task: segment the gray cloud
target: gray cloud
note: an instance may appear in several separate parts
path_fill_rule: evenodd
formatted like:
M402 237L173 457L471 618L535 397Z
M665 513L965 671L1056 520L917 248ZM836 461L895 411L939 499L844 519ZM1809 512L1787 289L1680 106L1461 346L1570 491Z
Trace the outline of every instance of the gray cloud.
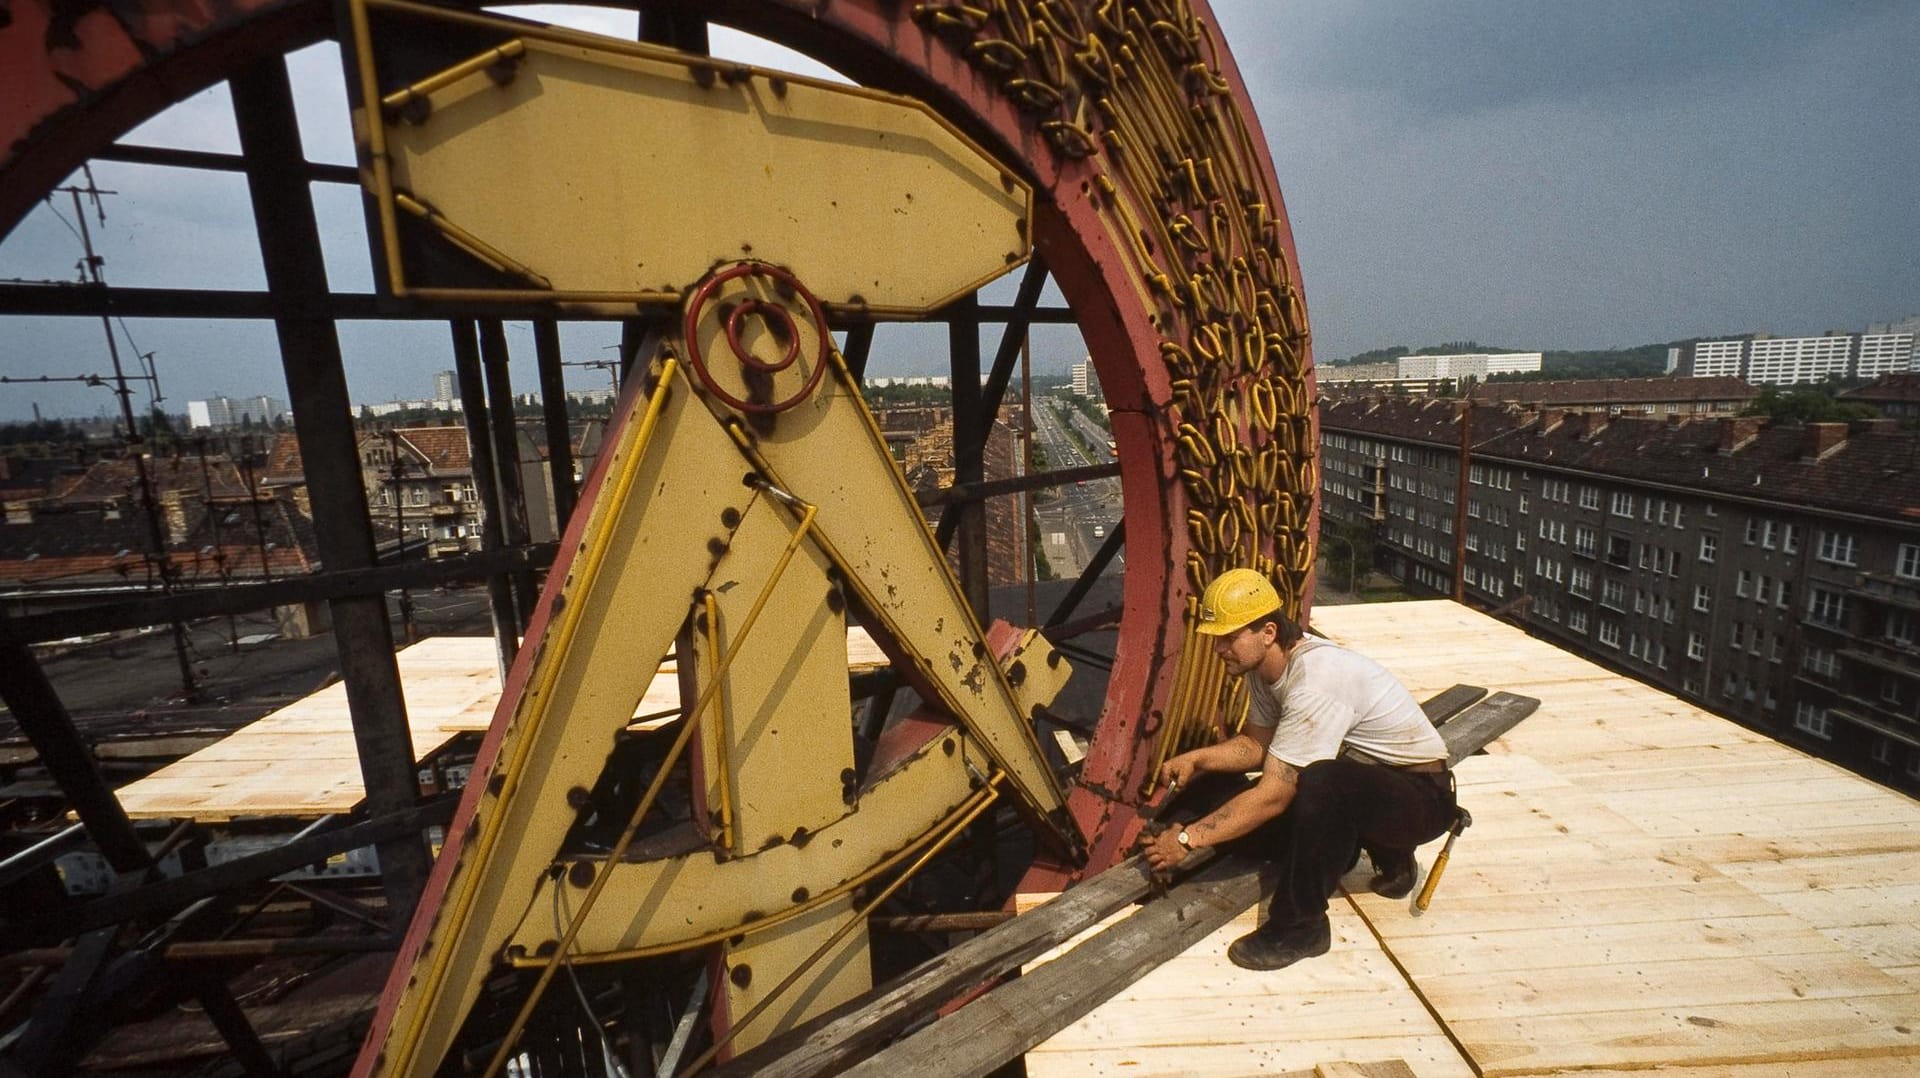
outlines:
M1526 348L1605 347L1732 331L1819 332L1920 311L1920 227L1911 190L1920 165L1912 118L1920 112L1913 43L1920 40L1920 4L1811 2L1807 0L1547 3L1495 0L1422 5L1348 0L1216 0L1213 6L1255 98L1298 240L1318 354L1324 361L1374 347L1465 339ZM115 284L257 288L264 282L240 179L102 164L95 176L116 190L96 238ZM283 392L270 326L146 319L130 326L140 348L158 351L172 404L215 393ZM342 327L351 390L362 401L421 396L452 358L444 326ZM0 373L84 372L105 366L98 319L12 319L0 335ZM353 158L336 46L323 43L289 57L308 157L338 164ZM0 243L0 277L72 279L79 244L51 208L41 208ZM227 92L215 87L131 132L128 141L228 151L238 147ZM317 185L328 273L335 289L371 289L364 223L352 189ZM877 373L943 372L945 331L925 326L883 332L874 356ZM89 414L112 401L101 390L0 388L0 419L26 415L31 401L62 414ZM715 50L734 58L833 78L832 72L776 46L716 29ZM1036 334L1035 359L1047 370L1078 360L1083 347L1070 329ZM608 326L566 329L569 360L599 360L618 335ZM631 35L632 13L573 8L567 18L599 32ZM604 371L571 369L569 385L604 385ZM509 331L516 355L532 355L525 328ZM534 385L530 359L515 363L516 386Z

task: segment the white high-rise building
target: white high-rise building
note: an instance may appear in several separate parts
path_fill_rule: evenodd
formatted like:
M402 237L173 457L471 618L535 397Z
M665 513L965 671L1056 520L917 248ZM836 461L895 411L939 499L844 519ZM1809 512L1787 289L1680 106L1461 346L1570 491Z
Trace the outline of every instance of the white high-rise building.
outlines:
M443 370L435 373L433 377L433 399L437 404L446 405L455 400L457 389L456 373L451 370Z
M189 400L188 405L189 426L195 429L221 429L242 426L249 422L264 426L288 414L285 401L265 396L255 396L237 399L218 396L203 400Z
M1071 366L1072 389L1075 394L1082 396L1093 396L1097 383L1091 367L1090 359Z
M1543 353L1530 353L1487 353L1401 356L1397 361L1397 375L1399 379L1484 378L1491 374L1540 371Z
M1762 336L1701 341L1669 350L1669 372L1692 377L1739 377L1751 383L1782 385L1816 382L1832 377L1869 379L1910 370L1916 335L1912 331L1858 334L1830 334L1814 337L1777 338Z

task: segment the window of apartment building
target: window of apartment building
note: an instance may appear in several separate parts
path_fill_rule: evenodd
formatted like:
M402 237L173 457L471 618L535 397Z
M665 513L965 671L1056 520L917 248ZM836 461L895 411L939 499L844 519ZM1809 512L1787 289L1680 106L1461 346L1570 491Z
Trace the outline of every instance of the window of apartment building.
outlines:
M1769 633L1769 648L1768 661L1775 664L1782 663L1786 652L1784 635L1776 633Z
M1621 535L1613 535L1609 537L1606 559L1609 564L1622 568L1627 568L1631 565L1632 543L1629 537Z
M1524 552L1526 549L1526 535L1524 531L1516 530L1514 533L1514 548L1518 551Z
M1700 562L1710 564L1714 562L1717 554L1717 536L1710 534L1704 534L1700 536L1699 553L1698 558Z
M1903 683L1898 677L1886 676L1881 679L1879 697L1882 703L1893 708L1901 708L1906 701L1908 693Z
M1611 513L1616 516L1631 518L1634 512L1634 496L1624 492L1614 492L1611 499Z
M1769 520L1763 522L1761 540L1762 547L1769 550L1774 549L1777 541L1778 529L1776 522Z
M1877 737L1872 745L1871 756L1873 762L1882 765L1890 763L1892 754L1890 738L1882 737Z
M1828 649L1814 647L1806 649L1802 657L1802 670L1817 676L1830 679L1837 677L1839 670L1839 659L1836 653Z
M1582 610L1574 609L1568 611L1566 623L1568 629L1575 632L1584 633L1588 630L1588 614Z
M1512 490L1512 473L1510 469L1494 468L1489 471L1489 485L1497 489L1506 490Z
M1529 497L1525 494L1520 494L1518 500L1518 512L1525 515L1529 510Z
M409 504L413 506L424 506L427 502L427 492L425 488L420 486L415 486L409 489Z
M1666 624L1672 624L1674 619L1674 612L1675 608L1671 597L1662 597L1660 601L1662 608L1662 621Z
M1904 578L1913 579L1920 579L1920 544L1901 544L1898 549L1895 570L1896 574Z
M1737 620L1730 625L1729 644L1732 649L1737 651L1743 649L1745 645L1745 636L1747 628L1744 622Z
M1596 556L1597 551L1598 532L1594 529L1586 526L1575 526L1574 531L1573 549L1575 553L1590 557Z
M1579 568L1574 568L1569 586L1570 593L1579 597L1591 597L1593 575L1591 571Z
M1706 644L1704 636L1696 631L1689 631L1687 642L1687 658L1694 660L1704 659L1706 650Z
M1516 564L1513 569L1512 580L1513 584L1517 587L1524 586L1525 580L1525 570L1522 565Z
M1601 604L1615 610L1624 610L1626 589L1624 583L1618 580L1608 579L1602 582Z
M1795 524L1786 524L1783 530L1781 545L1782 551L1789 554L1798 552L1799 544L1800 525Z
M1579 500L1580 508L1596 510L1600 508L1600 492L1597 487L1583 486L1580 491Z
M1850 566L1856 565L1856 541L1854 536L1822 529L1819 533L1818 559L1837 565Z
M1610 620L1602 619L1598 627L1598 638L1603 645L1618 649L1621 641L1621 630L1619 624Z
M1706 613L1710 611L1711 599L1711 588L1707 585L1701 584L1695 586L1693 597L1693 609L1698 612Z
M1816 586L1810 589L1807 615L1810 620L1823 624L1839 626L1845 624L1847 599L1843 593Z
M1749 597L1752 587L1752 575L1747 569L1738 571L1736 582L1736 596L1744 598Z
M1909 611L1895 609L1888 612L1884 628L1884 635L1890 640L1903 644L1912 644L1915 639L1915 619Z
M1479 537L1474 533L1469 530L1464 537L1463 541L1465 548L1468 552L1478 553L1480 549L1480 544Z
M1649 604L1649 595L1640 588L1633 588L1633 612L1637 615L1643 615L1648 612Z
M1465 583L1470 586L1479 586L1479 573L1476 567L1469 564L1463 567L1462 574Z
M1475 463L1470 466L1469 475L1469 483L1475 485L1484 485L1485 481L1485 465Z
M1482 507L1480 502L1473 499L1469 499L1467 510L1467 516L1471 519L1480 519L1482 516Z
M1745 545L1754 545L1758 542L1762 523L1757 518L1748 518L1745 526L1744 541Z
M1818 708L1804 701L1797 704L1794 722L1795 728L1823 739L1831 739L1831 720L1825 709Z

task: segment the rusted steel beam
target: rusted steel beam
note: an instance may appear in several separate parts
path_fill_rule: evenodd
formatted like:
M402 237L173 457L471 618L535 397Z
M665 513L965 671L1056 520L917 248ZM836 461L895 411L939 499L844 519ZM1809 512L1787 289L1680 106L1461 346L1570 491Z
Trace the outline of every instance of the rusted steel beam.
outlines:
M477 496L482 507L480 524L483 552L497 551L504 546L495 476L489 418L487 414L480 347L476 337L477 327L472 321L454 321L451 326L458 387L467 433L470 463ZM504 573L488 577L489 607L503 678L518 649L518 632L509 576Z
M67 911L0 928L0 953L20 950L146 916L169 912L204 898L224 894L321 861L344 851L406 839L416 839L428 827L450 821L458 794L449 794L403 811L295 839L280 846L183 875L113 892Z
M325 318L285 316L274 321L307 478L316 537L323 563L331 570L362 569L376 564L374 539L358 463L357 439L335 325ZM326 272L309 185L300 167L304 159L285 60L274 56L229 79L268 287L277 295L326 295ZM375 815L411 808L419 797L411 738L384 597L337 598L329 603L368 806ZM411 910L424 884L430 860L421 837L409 834L386 841L379 849L388 904L398 917Z
M937 491L921 493L915 496L923 507L944 506L998 496L1118 475L1120 470L1117 462L1042 472L1001 480L985 481L965 486L957 484Z
M556 535L563 534L577 498L573 475L574 464L567 398L563 378L562 355L557 323L550 318L533 321L533 327L547 445Z
M96 604L15 616L0 615L0 644L31 643L77 635L139 628L177 618L188 620L248 612L285 604L377 595L399 588L433 586L488 577L520 568L539 570L551 564L557 547L547 542L526 548L471 553L424 561L318 573L260 583L181 590L169 599L143 589L89 596Z
M1112 528L1109 534L1074 584L1046 620L1045 626L1051 628L1067 621L1125 543L1126 521L1122 520Z
M518 431L510 374L510 354L501 320L486 319L479 322L481 353L493 443L496 502L505 543L510 548L522 547L530 543L530 529L520 467ZM519 570L508 575L513 586L516 634L525 631L538 597L530 571Z
M58 696L35 657L24 644L0 643L0 696L33 745L42 763L68 798L100 852L117 873L131 873L150 865L149 853L101 773Z

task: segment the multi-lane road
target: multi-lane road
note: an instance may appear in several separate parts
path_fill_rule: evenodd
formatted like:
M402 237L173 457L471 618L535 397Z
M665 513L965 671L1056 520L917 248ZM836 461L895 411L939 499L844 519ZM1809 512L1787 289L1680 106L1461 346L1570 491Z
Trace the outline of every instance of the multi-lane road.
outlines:
M1051 497L1036 503L1035 512L1044 552L1055 575L1070 579L1078 576L1121 517L1122 503L1119 479L1115 476L1051 489ZM1107 433L1064 400L1049 396L1035 401L1034 415L1038 444L1043 448L1048 471L1109 462L1114 458L1105 448ZM1079 427L1084 437L1078 441L1068 431L1063 412ZM1124 552L1109 565L1107 573L1121 572L1124 567ZM1091 448L1082 449L1082 440Z

